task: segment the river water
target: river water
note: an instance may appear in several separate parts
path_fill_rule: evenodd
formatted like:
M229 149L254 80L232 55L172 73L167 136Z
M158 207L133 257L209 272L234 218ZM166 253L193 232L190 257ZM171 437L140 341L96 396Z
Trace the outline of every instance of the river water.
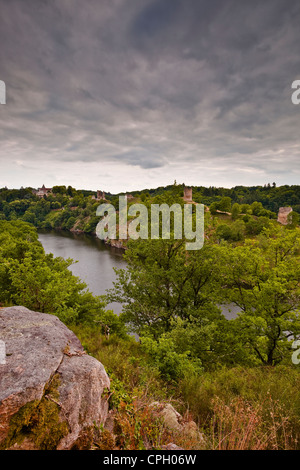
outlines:
M84 234L74 234L68 231L39 231L39 240L42 244L46 253L52 253L56 257L71 258L77 262L70 266L72 273L77 276L86 283L89 290L95 295L102 295L106 293L106 290L113 287L113 282L117 279L113 268L126 268L126 263L123 257L124 251L104 244L103 242L96 237ZM237 308L232 305L228 307L222 306L222 311L226 318L230 319L236 317ZM115 303L111 303L106 307L118 314L122 309L121 304Z
M89 291L96 295L102 295L106 293L106 289L113 288L113 283L116 279L116 275L113 268L126 268L126 263L123 258L124 251L106 245L96 237L83 234L76 234L66 231L39 231L39 240L43 246L46 253L53 253L54 257L72 258L76 263L72 264L69 268L75 276L77 276L87 284ZM122 306L117 303L110 303L107 308L113 309L115 313L120 313Z

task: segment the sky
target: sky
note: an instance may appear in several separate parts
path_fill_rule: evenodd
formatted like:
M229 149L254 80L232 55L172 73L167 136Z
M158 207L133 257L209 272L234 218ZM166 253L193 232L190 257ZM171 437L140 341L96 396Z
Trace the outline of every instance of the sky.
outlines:
M292 103L292 83L300 77L300 0L31 0L0 0L0 79L6 84L6 104L0 104L0 186L9 188L71 185L77 189L102 190L113 193L146 189L177 183L195 186L211 186L226 187L260 185L276 182L277 186L300 184L300 106Z

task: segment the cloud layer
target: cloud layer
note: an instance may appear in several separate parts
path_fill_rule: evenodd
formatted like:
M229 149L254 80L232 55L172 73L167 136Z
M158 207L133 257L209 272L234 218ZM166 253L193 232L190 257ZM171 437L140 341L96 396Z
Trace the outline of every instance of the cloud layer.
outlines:
M7 90L6 105L0 105L0 185L9 187L70 184L78 188L101 189L114 192L171 184L174 180L195 185L233 186L240 184L262 184L275 181L279 184L298 184L300 173L300 142L299 137L300 107L291 103L291 83L300 77L299 42L300 3L296 0L254 0L250 2L238 0L93 0L80 1L61 0L0 0L1 13L0 48L0 79L5 81Z

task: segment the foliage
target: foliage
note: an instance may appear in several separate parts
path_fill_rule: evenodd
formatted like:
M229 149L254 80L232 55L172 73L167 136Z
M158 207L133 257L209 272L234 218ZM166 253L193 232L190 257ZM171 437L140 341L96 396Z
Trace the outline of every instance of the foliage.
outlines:
M231 216L233 220L236 220L241 212L241 207L238 203L234 203L232 206L231 211Z
M134 331L143 336L151 337L159 352L160 341L172 339L175 354L189 354L193 359L200 359L204 367L211 367L213 362L231 364L235 361L241 364L277 364L291 353L291 339L299 338L300 330L299 312L300 304L300 294L299 231L277 226L263 229L257 238L235 245L224 243L217 245L206 242L200 251L186 253L183 241L166 240L138 241L129 244L125 258L128 264L127 269L116 270L118 277L114 288L108 292L107 301L117 301L123 303L122 319ZM240 231L243 227L241 220L237 220L228 225L222 224L217 227L216 236L221 238L229 233L229 241L241 241ZM220 313L218 303L234 304L241 309L238 318L229 322ZM190 341L196 331L197 340ZM183 343L189 345L188 349L181 348ZM179 340L181 334L185 342ZM231 232L224 231L226 226Z
M106 323L115 325L113 329L119 322L114 321L114 313L104 311L105 303L102 298L93 296L87 289L85 284L68 269L73 262L72 259L54 258L52 254L46 255L38 239L37 233L33 226L20 221L0 221L0 301L4 304L13 304L22 305L30 309L37 311L56 314L64 323L89 323L94 324L95 320L99 321L103 318Z
M139 240L129 244L125 257L128 264L128 269L115 270L118 276L114 289L109 291L107 297L108 301L118 301L124 304L122 316L132 329L140 334L144 329L152 333L155 338L171 329L172 320L178 318L188 318L192 315L208 317L212 320L219 317L220 313L212 301L212 290L217 277L215 252L212 246L206 245L200 251L186 254L184 240Z
M210 205L210 211L205 214L206 239L202 250L185 252L185 240L138 240L129 242L126 253L127 269L117 270L117 281L106 297L94 297L87 288L69 269L73 261L46 255L38 239L35 227L69 230L74 227L93 234L99 218L95 216L97 205L90 191L77 191L70 186L54 187L54 194L39 200L29 188L18 190L0 189L0 302L5 305L20 304L37 311L53 313L72 328L82 341L86 350L104 364L111 378L110 406L117 414L116 424L117 444L120 449L157 448L169 437L150 413L149 403L158 398L178 400L183 409L188 407L208 437L210 447L222 449L275 449L296 447L299 436L299 369L291 363L292 341L300 337L300 237L299 232L300 186L276 187L275 183L260 187L211 188L193 187L193 200ZM169 187L134 192L134 196L149 208L151 203L183 204L183 185L175 184ZM293 208L288 226L280 227L275 219L279 207L288 205ZM221 304L235 304L239 309L238 317L228 321L221 313ZM123 303L123 312L119 317L105 308L107 302L116 301ZM108 195L110 200L118 210L118 195ZM138 340L127 335L127 330L139 334Z
M206 435L210 436L210 448L229 449L286 449L299 449L300 425L300 396L299 392L300 378L299 370L290 365L288 366L246 368L244 367L222 368L213 372L208 372L199 377L186 378L181 381L178 387L191 412L195 416Z
M236 304L240 309L239 318L234 322L240 327L239 340L264 364L274 365L282 361L291 348L290 338L299 337L300 331L300 289L299 285L300 273L300 264L299 260L300 248L300 240L299 231L291 232L279 227L277 231L265 230L258 240L246 242L243 246L232 247L228 245L219 247L221 264L220 269L222 289L221 294L227 302Z
M201 362L199 359L190 359L188 350L182 353L177 353L175 344L170 337L163 335L156 341L149 337L141 337L142 350L146 352L150 358L151 363L155 365L163 378L169 381L177 381L185 376L189 376L193 374L198 374L202 371Z
M188 409L191 418L197 423L200 430L204 433L208 449L224 448L239 449L299 449L300 425L300 396L299 392L300 378L299 370L291 364L285 366L269 367L246 367L242 366L220 367L214 371L186 374L175 381L166 381L162 374L156 375L153 357L144 351L143 343L111 336L109 340L89 327L73 327L74 330L89 352L103 363L110 376L111 384L109 401L112 413L116 420L115 432L117 437L116 448L127 449L156 448L171 441L188 449L195 445L190 441L181 442L179 435L164 434L164 430L149 412L154 401L172 402L177 410L184 416Z
M245 237L245 233L246 227L245 223L241 220L236 220L235 222L230 225L225 223L218 225L217 229L216 230L216 235L217 239L221 240L240 241L244 239Z

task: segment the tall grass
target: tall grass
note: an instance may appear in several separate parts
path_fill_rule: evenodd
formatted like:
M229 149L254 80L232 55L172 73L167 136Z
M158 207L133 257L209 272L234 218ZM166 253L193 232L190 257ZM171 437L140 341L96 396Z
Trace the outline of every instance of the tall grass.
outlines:
M259 404L252 406L240 397L233 399L230 405L226 405L218 396L213 402L213 407L214 413L212 421L212 428L210 434L211 445L213 449L222 450L270 450L289 449L294 447L295 443L289 434L289 425L287 417L273 415L271 423L267 427L263 417L263 407Z
M155 401L171 402L182 415L187 415L197 423L199 430L205 435L206 449L223 450L280 450L299 449L300 427L300 369L292 365L269 367L246 368L242 367L226 368L187 377L176 383L166 382L135 340L129 338L123 339L111 336L108 340L96 330L85 328L73 328L87 352L103 363L111 379L111 392L110 405L113 410L119 433L117 437L118 448L132 449L137 448L152 448L166 444L168 439L173 438L186 449L196 448L197 442L182 441L181 436L170 435L149 411L150 404Z
M213 449L243 450L247 449L252 450L298 449L300 434L300 375L299 370L291 366L279 366L267 368L241 368L223 369L184 380L180 383L179 388L182 397L202 429L209 438L210 446Z

